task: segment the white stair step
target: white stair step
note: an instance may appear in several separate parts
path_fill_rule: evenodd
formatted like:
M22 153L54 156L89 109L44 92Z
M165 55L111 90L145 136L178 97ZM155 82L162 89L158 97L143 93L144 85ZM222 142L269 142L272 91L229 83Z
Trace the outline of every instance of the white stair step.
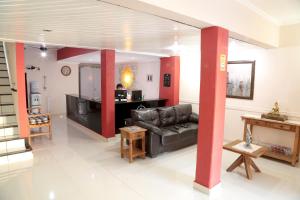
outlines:
M17 120L16 115L13 115L9 116L0 116L0 127L4 125L15 124L17 124Z
M6 63L5 58L0 58L0 63Z
M0 62L0 69L5 70L3 69L7 69L6 66L6 64L1 64Z
M4 52L1 52L0 50L0 57L5 57Z
M18 127L11 127L9 128L1 128L0 131L0 137L11 137L15 135L19 135L19 131Z
M5 77L3 76L8 76L8 71L0 71L0 76Z
M0 79L0 84L9 84L9 79ZM1 69L1 68L0 67L0 69Z
M1 105L0 110L0 115L9 113L13 113L15 110L14 109L14 105Z
M3 46L0 46L0 51L3 51Z
M0 182L2 182L9 179L10 178L14 177L19 171L20 173L24 170L33 166L33 155L32 151L28 151L20 153L11 155L0 157Z
M24 151L26 150L25 141L24 139L18 139L14 140L4 141L0 142L0 156L2 153L2 155L4 154L11 153L15 152Z
M0 141L4 141L18 139L20 138L20 135L18 134L14 134L12 135L4 136L0 136Z
M6 94L11 92L11 87L7 84L3 85L0 85L0 94ZM1 78L1 74L0 76Z
M0 95L0 102L13 102L14 100L11 92L9 93L8 93L4 95Z

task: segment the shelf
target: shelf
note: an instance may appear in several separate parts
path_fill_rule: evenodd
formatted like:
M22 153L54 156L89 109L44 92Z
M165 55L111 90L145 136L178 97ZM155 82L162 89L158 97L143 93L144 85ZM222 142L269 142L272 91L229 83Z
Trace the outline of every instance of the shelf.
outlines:
M49 135L51 133L47 132L31 132L30 135L30 137L34 137L39 136Z
M43 123L41 124L29 125L29 128L38 128L48 126L50 126L50 123Z
M288 162L292 162L293 160L292 155L285 155L283 154L270 151L268 151L264 153L264 156L274 158L279 160L283 160Z
M144 153L141 149L134 148L133 150L132 157L133 155L133 159L134 157L143 156L145 155L145 151ZM122 150L124 151L123 152L126 157L128 157L129 153L129 149L127 148Z

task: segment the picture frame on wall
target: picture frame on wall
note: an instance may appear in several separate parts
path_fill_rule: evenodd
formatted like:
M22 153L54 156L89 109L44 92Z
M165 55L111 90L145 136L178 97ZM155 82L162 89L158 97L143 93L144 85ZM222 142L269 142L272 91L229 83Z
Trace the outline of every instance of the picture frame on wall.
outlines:
M227 89L226 98L231 98L253 100L254 95L254 91L255 69L255 61L249 61L244 60L240 61L228 61L227 68Z

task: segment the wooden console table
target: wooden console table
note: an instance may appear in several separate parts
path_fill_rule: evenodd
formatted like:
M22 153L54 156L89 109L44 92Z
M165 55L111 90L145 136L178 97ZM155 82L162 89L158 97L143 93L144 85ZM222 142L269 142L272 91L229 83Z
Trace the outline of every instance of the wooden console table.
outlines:
M288 120L283 122L279 121L261 118L260 116L252 115L244 115L241 117L243 121L244 119L244 133L243 138L245 142L245 140L247 127L248 123L250 125L250 129L251 133L253 130L253 126L259 126L263 127L276 129L295 133L295 137L294 137L292 153L291 155L286 155L279 153L273 152L269 150L264 153L264 156L273 158L291 163L294 167L299 160L300 144L300 122Z

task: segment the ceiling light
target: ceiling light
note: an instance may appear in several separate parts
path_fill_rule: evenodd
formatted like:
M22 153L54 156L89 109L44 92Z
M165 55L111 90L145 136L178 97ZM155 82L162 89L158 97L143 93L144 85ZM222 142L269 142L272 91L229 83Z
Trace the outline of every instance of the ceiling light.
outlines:
M47 55L47 48L45 46L41 46L40 49L40 53L42 57L46 57Z
M178 44L178 41L174 41L174 43L170 46L166 48L170 50L174 53L179 53L181 49L181 45Z
M44 32L52 32L52 30L48 29L43 29Z

